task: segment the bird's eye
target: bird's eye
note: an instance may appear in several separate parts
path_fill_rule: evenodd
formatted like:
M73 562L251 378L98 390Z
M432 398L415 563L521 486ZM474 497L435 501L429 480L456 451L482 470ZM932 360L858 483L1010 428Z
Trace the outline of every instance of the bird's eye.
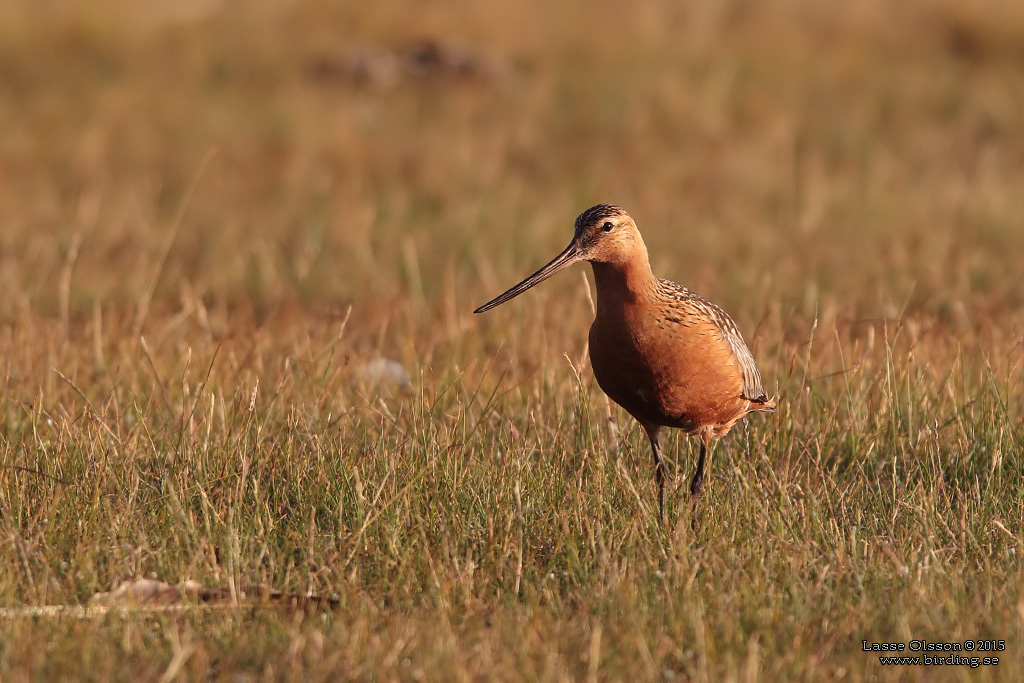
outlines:
M611 221L607 221L603 224L602 229L606 232L611 231L614 226L614 225Z

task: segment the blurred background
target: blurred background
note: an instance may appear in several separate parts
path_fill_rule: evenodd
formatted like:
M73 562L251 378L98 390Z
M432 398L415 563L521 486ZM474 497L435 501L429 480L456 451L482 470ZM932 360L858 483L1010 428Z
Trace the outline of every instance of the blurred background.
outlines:
M287 336L290 322L351 317L345 334L355 349L426 364L444 346L444 364L463 358L458 345L470 325L482 325L494 344L543 323L583 344L590 311L581 275L535 290L517 311L474 320L469 311L548 260L569 241L575 215L597 201L619 203L634 215L648 243L655 271L723 304L750 338L763 335L765 321L802 343L817 318L851 324L919 315L957 335L1021 327L1024 194L1024 7L995 0L821 3L806 0L698 2L456 2L302 3L285 0L47 1L0 5L0 317L10 323L25 315L84 340L95 338L95 326L156 334L170 323L216 338L273 322Z

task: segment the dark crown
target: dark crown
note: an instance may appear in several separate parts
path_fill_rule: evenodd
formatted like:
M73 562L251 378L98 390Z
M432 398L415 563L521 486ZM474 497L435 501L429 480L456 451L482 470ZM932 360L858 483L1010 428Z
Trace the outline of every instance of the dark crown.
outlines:
M575 222L575 231L578 232L605 219L627 215L624 209L618 206L609 204L598 204L588 209L579 215Z

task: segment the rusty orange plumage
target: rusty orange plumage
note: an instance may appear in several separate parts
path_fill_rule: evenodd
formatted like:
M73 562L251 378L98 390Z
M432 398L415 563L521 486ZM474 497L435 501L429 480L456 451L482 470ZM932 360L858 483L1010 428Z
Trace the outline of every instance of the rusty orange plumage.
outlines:
M724 436L736 422L751 412L772 412L777 402L766 397L757 366L734 322L723 310L676 283L656 277L651 270L647 249L633 219L622 208L602 203L583 212L576 220L573 240L563 252L543 268L475 311L480 313L504 303L570 265L584 260L592 264L597 292L596 315L589 334L589 352L595 377L606 394L635 418L646 431L653 449L660 515L664 521L664 463L659 442L659 433L664 427L678 428L701 439L700 455L690 489L694 498L702 493L706 459L711 438Z

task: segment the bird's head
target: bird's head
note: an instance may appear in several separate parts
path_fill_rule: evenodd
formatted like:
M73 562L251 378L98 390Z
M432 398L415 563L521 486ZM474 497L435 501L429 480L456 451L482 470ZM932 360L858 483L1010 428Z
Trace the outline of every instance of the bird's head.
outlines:
M616 264L626 263L637 258L637 252L641 250L646 254L645 246L635 223L626 211L620 207L608 204L599 204L585 211L578 216L575 223L575 233L570 248L575 247L578 254L578 259L599 263Z
M626 264L642 256L645 263L647 256L646 248L634 221L623 208L609 204L600 204L587 209L576 218L574 237L568 246L553 260L535 273L497 297L474 311L480 314L515 297L567 267L581 261L618 265Z

